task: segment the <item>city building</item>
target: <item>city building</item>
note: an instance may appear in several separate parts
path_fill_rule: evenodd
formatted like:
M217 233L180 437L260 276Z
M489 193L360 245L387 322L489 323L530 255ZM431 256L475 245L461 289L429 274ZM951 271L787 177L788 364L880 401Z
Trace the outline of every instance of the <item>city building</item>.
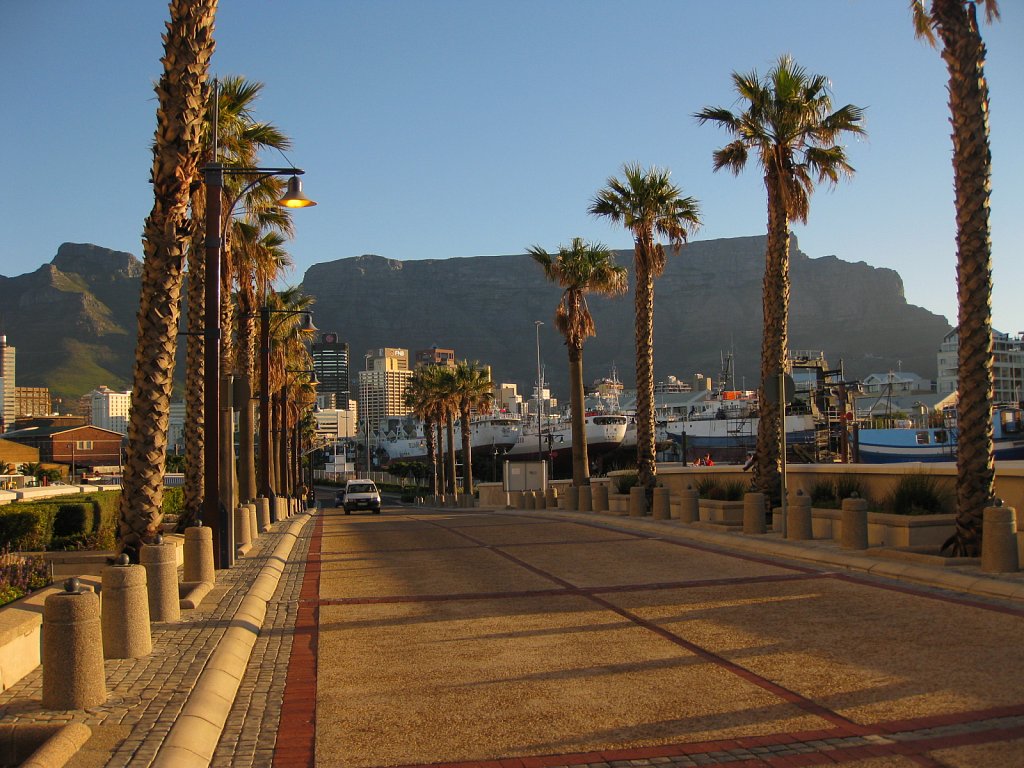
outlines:
M881 393L897 394L916 393L926 393L935 391L931 381L924 379L915 373L898 371L896 372L890 371L886 373L873 373L861 379L861 391L866 394Z
M516 415L523 415L523 399L518 393L516 384L510 383L502 383L496 386L494 406L494 411Z
M359 399L360 419L365 430L367 423L371 430L376 429L386 418L407 416L410 412L404 401L406 386L413 373L409 367L409 355L407 349L397 348L378 348L365 354L365 369L359 372Z
M90 423L99 428L119 433L123 435L127 435L131 398L131 392L116 392L105 386L101 386L89 393L90 403Z
M37 449L40 463L65 464L75 470L121 467L123 434L89 425L73 427L59 426L30 427L3 434L4 439Z
M45 387L15 387L16 411L16 418L20 419L24 417L37 416L45 416L53 412L49 389Z
M18 468L25 464L39 463L39 450L31 446L0 438L0 474L9 474L6 470L12 465L16 473Z
M360 434L358 426L358 411L355 403L350 401L351 408L347 409L323 409L313 414L316 424L315 430L317 435L327 440L343 440L347 438L358 438Z
M180 455L184 453L184 430L186 414L186 404L182 401L177 402L171 402L169 406L169 413L167 443L167 453L173 455Z
M429 349L415 351L415 367L435 365L454 367L456 363L455 353L453 349L443 349L435 346Z
M351 396L350 371L350 349L348 344L340 341L337 333L323 333L319 340L311 345L311 352L315 374L320 383L316 390L320 406L326 408L343 407L349 400Z
M1024 334L1014 335L993 331L992 340L994 398L996 403L1008 403L1019 402L1024 396ZM938 378L936 384L936 391L940 394L949 394L957 391L958 381L958 330L954 329L944 337L937 355Z
M17 407L15 373L15 363L16 351L15 347L7 344L7 339L6 335L0 335L0 434L12 429L17 413Z

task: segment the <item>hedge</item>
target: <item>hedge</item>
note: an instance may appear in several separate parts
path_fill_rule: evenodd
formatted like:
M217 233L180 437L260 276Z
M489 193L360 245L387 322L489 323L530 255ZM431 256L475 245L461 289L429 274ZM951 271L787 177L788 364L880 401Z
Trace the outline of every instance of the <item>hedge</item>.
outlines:
M112 547L117 531L120 491L101 491L85 495L19 503L0 508L0 547L9 546L11 550L20 551L92 547L107 549Z

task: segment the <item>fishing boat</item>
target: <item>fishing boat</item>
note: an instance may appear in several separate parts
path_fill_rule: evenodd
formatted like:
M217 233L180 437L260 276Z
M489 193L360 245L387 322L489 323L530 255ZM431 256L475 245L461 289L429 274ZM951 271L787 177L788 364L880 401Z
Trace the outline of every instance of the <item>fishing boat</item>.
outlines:
M908 423L890 428L872 429L859 428L854 431L854 449L856 460L862 463L941 462L955 461L958 435L955 410L951 409L945 413L944 425L940 427L921 427ZM997 406L993 411L993 435L995 460L1024 460L1024 412L1017 406Z

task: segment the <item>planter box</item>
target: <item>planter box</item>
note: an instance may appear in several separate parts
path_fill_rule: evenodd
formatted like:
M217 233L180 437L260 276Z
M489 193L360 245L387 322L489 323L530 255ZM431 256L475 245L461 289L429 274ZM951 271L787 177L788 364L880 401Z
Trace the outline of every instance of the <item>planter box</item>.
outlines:
M609 514L620 515L629 515L629 497L627 494L609 493Z
M868 543L870 547L895 547L902 548L925 547L939 547L953 532L955 525L955 514L910 516L868 511ZM832 539L838 541L841 537L841 509L812 508L812 530L814 539ZM781 532L781 524L779 507L773 510L773 531Z
M699 499L699 521L721 524L742 526L744 501L727 501L704 499Z

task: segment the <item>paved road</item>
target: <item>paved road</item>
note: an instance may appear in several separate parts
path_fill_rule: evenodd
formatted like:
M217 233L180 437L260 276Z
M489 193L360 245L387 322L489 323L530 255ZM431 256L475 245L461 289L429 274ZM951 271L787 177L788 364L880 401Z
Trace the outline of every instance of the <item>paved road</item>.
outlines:
M617 519L590 517L569 521L547 514L387 508L382 516L321 512L310 537L274 765L386 766L440 763L488 764L492 768L570 765L820 765L838 762L859 766L1024 766L1024 609L716 549L667 533L660 538Z

